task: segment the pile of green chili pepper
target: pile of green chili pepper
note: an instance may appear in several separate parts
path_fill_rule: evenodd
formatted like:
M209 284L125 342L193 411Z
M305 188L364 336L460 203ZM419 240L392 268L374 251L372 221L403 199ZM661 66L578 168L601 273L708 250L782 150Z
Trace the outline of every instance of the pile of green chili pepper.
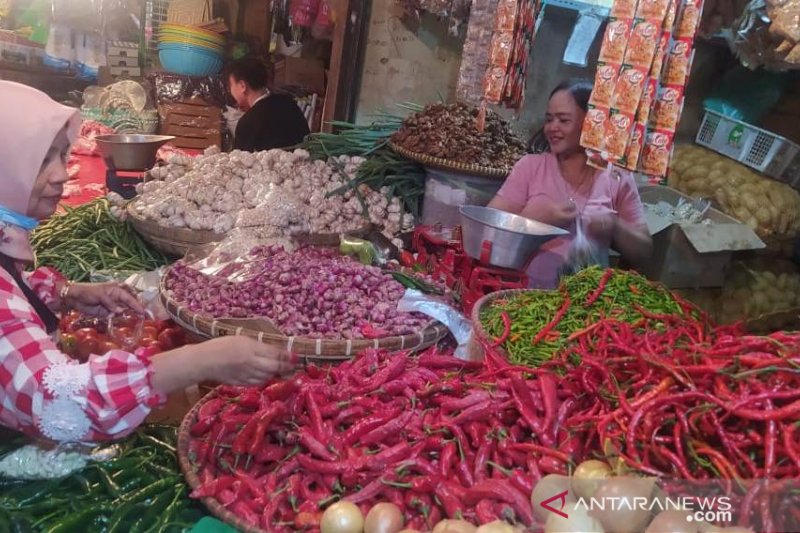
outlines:
M573 337L605 318L613 318L622 322L633 323L640 321L645 314L664 315L683 314L684 306L670 291L633 272L592 267L564 279L556 291L528 291L506 298L496 299L481 312L481 324L490 337L490 343L503 348L512 363L533 366L538 366L549 360L559 351L568 347Z
M36 254L36 265L54 267L71 281L88 281L92 271L146 271L155 269L168 263L168 259L159 252L152 250L127 223L116 220L110 213L108 200L99 199L75 208L64 207L65 213L53 216L32 232L31 242Z
M182 531L191 527L206 514L197 502L188 498L188 488L179 469L175 450L176 428L163 426L147 426L119 444L123 452L111 461L91 463L81 470L64 478L49 480L25 481L0 479L0 531L7 532L41 531L48 533L83 531L132 532L142 531L163 532ZM4 446L3 453L25 443L16 441L13 446Z

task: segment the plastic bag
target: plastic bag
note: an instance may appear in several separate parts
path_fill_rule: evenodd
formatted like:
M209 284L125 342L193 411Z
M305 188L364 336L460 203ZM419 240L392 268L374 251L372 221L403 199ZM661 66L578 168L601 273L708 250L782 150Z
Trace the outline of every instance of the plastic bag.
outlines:
M588 236L584 227L584 221L580 216L576 221L576 235L572 242L562 270L562 275L571 275L591 266L604 263L603 259L603 255L600 248L595 240Z
M454 308L434 297L426 295L419 291L411 289L407 289L404 295L398 303L397 308L398 312L416 312L432 317L445 325L457 341L458 346L454 354L458 359L469 360L468 344L472 335L472 326L470 321L462 314Z
M340 242L340 253L347 255L353 255L358 257L359 262L366 265L383 265L387 262L386 258L377 248L372 242L366 240L342 235Z
M726 73L703 104L708 109L720 113L725 116L753 124L758 124L762 117L774 107L783 95L786 89L788 81L787 75L769 72L763 70L753 71L741 66L737 66Z
M0 477L29 480L48 479L54 479L67 476L83 468L91 461L106 461L112 459L118 455L120 450L118 446L114 445L108 447L91 450L82 445L63 443L52 449L46 449L33 444L23 446L7 454L0 459Z

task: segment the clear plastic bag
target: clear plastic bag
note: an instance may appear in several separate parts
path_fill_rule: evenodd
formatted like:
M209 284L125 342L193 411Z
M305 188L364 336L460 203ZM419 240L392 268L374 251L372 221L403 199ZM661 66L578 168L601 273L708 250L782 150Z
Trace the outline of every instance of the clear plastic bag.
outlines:
M572 242L562 270L562 275L571 275L591 266L604 263L604 255L601 248L597 242L589 236L584 226L585 222L583 218L579 217L576 221L576 235Z
M458 346L454 354L458 359L469 360L468 344L472 335L472 326L470 321L456 309L434 297L413 289L408 289L398 303L397 308L398 312L414 312L424 314L437 320L446 326L457 341Z

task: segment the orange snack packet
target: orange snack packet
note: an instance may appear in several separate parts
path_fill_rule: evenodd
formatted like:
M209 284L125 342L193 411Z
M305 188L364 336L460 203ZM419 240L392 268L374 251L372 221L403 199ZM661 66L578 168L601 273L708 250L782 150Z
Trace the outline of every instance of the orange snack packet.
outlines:
M612 107L626 114L632 114L636 112L648 77L646 69L624 65L617 79L615 87Z
M655 129L675 132L682 109L684 89L682 86L664 86L659 89L658 96L654 105L651 119L651 123Z
M655 19L664 20L671 2L671 0L639 0L638 6L634 17L642 19Z
M665 69L662 78L662 83L666 85L677 85L684 86L689 74L690 61L692 53L692 39L681 38L674 40L666 61Z
M610 13L610 17L631 19L635 15L637 8L637 0L614 0Z
M605 63L618 64L622 63L625 53L631 29L632 23L632 19L614 19L610 19L605 32L600 53L599 61Z
M702 0L685 0L681 9L674 32L675 38L683 38L694 39L701 19L702 9Z
M640 101L636 117L637 123L647 123L652 110L652 107L655 100L658 84L658 78L650 77L647 82Z
M594 86L592 92L590 100L590 104L597 106L610 106L618 74L620 69L620 65L599 63L596 73Z
M613 161L625 157L633 126L633 114L619 112L612 109L605 129L605 150Z
M636 170L639 160L641 155L646 128L644 124L640 123L635 123L628 148L624 159L625 167L631 170Z
M648 130L646 135L641 158L640 169L643 173L654 176L665 176L667 172L672 148L674 135L670 132L658 130Z
M656 22L654 19L644 20L637 19L630 34L630 37L624 59L623 63L639 67L645 67L649 70L652 64L655 52L660 40L661 35L661 21Z
M609 110L607 107L591 106L588 110L582 127L581 144L583 147L601 151L604 145L606 124L609 114Z

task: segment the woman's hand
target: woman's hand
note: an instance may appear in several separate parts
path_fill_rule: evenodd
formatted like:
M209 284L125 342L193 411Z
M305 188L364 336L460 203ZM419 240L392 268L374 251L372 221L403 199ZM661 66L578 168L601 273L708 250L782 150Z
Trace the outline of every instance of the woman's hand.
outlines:
M145 313L144 308L138 299L126 285L120 283L110 282L108 283L77 283L70 286L66 296L66 305L88 315L100 317L105 317L112 313L118 313L128 308L140 313Z
M587 233L594 239L601 242L610 243L615 235L618 219L616 215L612 213L593 215L588 217Z
M230 336L217 338L195 345L187 345L172 351L155 355L151 360L153 367L152 383L155 390L165 394L205 381L211 381L232 385L260 385L274 376L290 372L295 367L295 362L288 352L273 347L244 336Z
M552 205L549 218L550 219L549 223L552 225L563 228L568 228L573 224L578 214L577 208L574 202L570 201L569 202L557 203Z
M203 344L203 348L208 350L210 358L208 362L212 372L208 379L230 385L259 385L276 375L284 374L292 370L294 366L291 355L287 352L245 336L230 336L213 339Z

